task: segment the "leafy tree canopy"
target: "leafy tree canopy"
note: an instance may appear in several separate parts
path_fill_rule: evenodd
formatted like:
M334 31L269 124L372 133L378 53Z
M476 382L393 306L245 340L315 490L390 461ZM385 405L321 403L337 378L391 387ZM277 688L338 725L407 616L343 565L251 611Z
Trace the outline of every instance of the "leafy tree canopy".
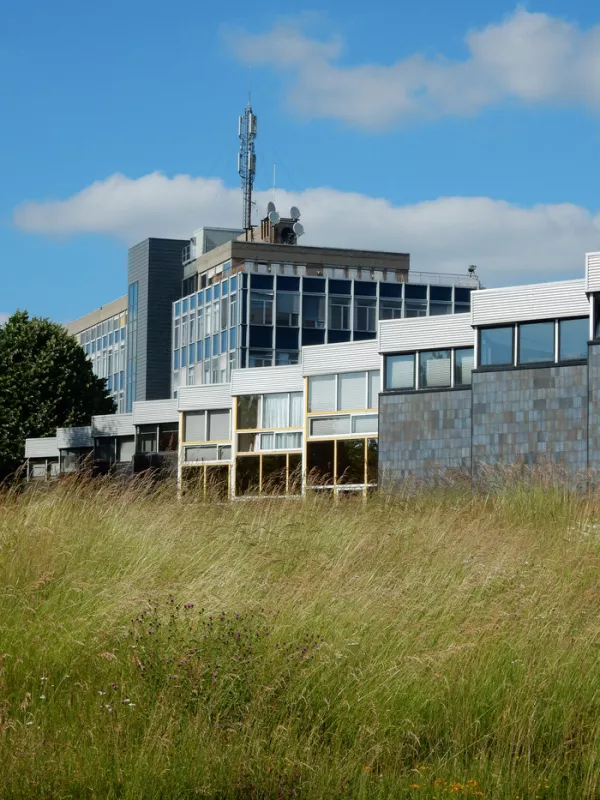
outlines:
M24 458L25 438L54 436L58 427L89 425L93 415L115 412L114 402L105 388L105 381L95 376L91 364L78 342L64 327L49 320L35 317L30 319L27 312L18 311L0 329L0 477L8 475L21 464Z

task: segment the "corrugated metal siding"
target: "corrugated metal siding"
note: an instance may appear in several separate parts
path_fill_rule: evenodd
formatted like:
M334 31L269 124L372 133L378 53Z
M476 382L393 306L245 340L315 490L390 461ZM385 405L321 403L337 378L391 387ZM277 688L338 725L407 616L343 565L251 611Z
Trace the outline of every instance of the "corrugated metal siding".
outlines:
M178 391L178 409L181 411L192 410L232 408L231 384L229 383L202 386L190 386L180 387Z
M600 291L600 252L586 253L586 291L591 292Z
M135 430L133 422L133 414L116 414L112 415L103 415L92 417L92 437L115 436L130 436L135 434Z
M82 426L84 427L61 428L57 428L57 445L60 450L64 449L92 447L93 443L91 430L91 426Z
M153 423L179 422L177 399L170 399L168 400L140 401L133 403L133 424L137 425Z
M379 325L379 353L396 353L450 347L472 346L474 342L474 332L471 326L471 317L469 313L460 314L381 321ZM474 292L472 298L481 293Z
M249 394L265 394L281 392L295 392L303 390L304 384L301 365L270 367L238 369L232 372L231 392L233 396Z
M376 369L379 368L378 347L377 339L367 341L302 347L302 367L304 376Z
M26 439L25 446L25 458L58 458L59 452L56 437L45 437L43 438L34 438Z
M589 305L585 292L585 280L576 280L519 286L513 286L499 289L481 290L472 294L472 325L477 326L551 318L555 317L584 316L589 314Z

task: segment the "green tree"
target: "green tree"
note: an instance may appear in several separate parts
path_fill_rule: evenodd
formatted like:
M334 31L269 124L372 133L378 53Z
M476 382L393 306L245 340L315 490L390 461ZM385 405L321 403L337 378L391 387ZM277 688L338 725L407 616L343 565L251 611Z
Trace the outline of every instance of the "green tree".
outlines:
M54 436L57 428L90 424L92 415L115 412L114 402L106 390L105 381L95 376L91 364L77 341L64 327L49 320L36 317L30 319L28 313L18 311L0 329L0 478L11 474L24 460L25 438Z

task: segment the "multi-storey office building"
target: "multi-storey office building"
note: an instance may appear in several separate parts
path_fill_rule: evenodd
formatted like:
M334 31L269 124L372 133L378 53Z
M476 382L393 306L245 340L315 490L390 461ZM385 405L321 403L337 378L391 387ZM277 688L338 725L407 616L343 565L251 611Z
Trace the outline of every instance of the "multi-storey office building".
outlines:
M182 386L228 382L235 368L279 366L297 364L302 347L376 339L378 320L458 313L470 310L470 292L479 287L478 279L471 275L410 274L408 254L276 244L268 242L231 241L185 264L184 284L190 293L173 303L173 359L172 395Z
M127 296L124 296L67 325L67 330L75 336L91 361L96 375L106 380L107 389L115 401L118 413L125 412L125 395L127 359Z

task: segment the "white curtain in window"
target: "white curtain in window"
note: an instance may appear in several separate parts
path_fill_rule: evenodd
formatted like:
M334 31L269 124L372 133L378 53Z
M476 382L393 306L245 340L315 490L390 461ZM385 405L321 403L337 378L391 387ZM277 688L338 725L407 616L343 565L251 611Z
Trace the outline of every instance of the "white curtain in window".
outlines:
M289 427L303 427L303 392L295 392L290 394L290 410L291 408Z
M190 412L186 412L184 418L184 441L196 442L197 441L205 441L205 411L192 411Z
M263 399L263 428L284 428L289 426L288 417L288 404L289 402L287 393L272 394L265 395Z
M378 408L378 398L380 387L380 370L375 370L368 373L369 396L368 401L368 408Z
M275 435L275 449L299 449L302 445L302 433L279 433Z
M229 410L215 410L213 411L209 411L208 426L208 433L209 441L222 441L230 439L230 414Z

